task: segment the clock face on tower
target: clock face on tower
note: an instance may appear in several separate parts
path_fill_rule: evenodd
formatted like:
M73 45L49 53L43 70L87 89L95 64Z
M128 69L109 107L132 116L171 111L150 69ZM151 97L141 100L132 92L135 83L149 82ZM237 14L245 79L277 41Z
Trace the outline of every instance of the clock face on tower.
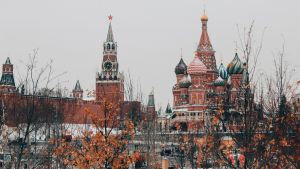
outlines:
M106 61L104 64L105 71L106 70L111 70L112 68L112 63L110 61Z

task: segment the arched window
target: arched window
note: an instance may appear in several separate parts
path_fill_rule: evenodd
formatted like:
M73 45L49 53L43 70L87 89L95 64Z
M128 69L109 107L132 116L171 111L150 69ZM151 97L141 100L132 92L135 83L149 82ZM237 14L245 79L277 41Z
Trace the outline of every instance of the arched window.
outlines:
M115 44L112 44L112 50L116 49L115 48Z
M107 50L110 50L110 44L107 44Z

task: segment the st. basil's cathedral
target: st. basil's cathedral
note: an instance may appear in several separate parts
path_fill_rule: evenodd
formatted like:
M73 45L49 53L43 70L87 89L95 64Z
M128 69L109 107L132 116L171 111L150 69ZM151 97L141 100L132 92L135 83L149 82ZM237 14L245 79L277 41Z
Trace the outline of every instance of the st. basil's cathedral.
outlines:
M222 62L217 68L216 62L215 53L209 38L207 25L208 21L208 16L204 14L201 18L202 26L202 31L199 43L196 50L195 55L191 63L187 65L182 58L176 66L175 68L176 82L172 89L173 93L173 113L166 113L171 120L169 125L174 126L175 122L181 124L181 129L188 130L190 122L198 122L198 129L203 129L209 123L210 115L208 111L212 106L216 107L222 105L225 101L222 96L229 92L231 97L227 99L234 108L237 105L242 88L243 78L245 81L248 77L248 73L244 69L247 65L240 60L237 52L236 52L232 61L228 65L226 69ZM215 96L220 99L217 101L211 96Z

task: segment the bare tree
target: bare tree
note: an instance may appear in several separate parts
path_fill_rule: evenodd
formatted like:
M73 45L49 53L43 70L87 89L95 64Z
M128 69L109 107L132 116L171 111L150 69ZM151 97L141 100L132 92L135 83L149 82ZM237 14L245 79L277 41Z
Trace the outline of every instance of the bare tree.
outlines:
M6 99L7 110L10 114L9 117L9 121L13 123L16 128L14 132L16 139L10 143L13 151L13 160L15 164L15 168L19 169L24 161L28 161L23 165L32 166L45 164L45 160L49 160L49 158L36 155L44 151L45 154L49 154L49 151L47 150L48 144L42 145L38 145L38 140L43 139L45 142L50 136L50 128L48 131L45 127L52 127L53 122L59 118L62 118L61 113L63 112L58 109L62 106L60 101L49 98L56 95L52 94L55 93L54 88L50 88L51 82L63 74L53 76L52 60L41 67L38 61L38 49L34 49L32 53L29 54L29 61L25 64L26 70L25 75L20 76L20 85L18 88L18 92ZM48 165L52 163L48 161Z

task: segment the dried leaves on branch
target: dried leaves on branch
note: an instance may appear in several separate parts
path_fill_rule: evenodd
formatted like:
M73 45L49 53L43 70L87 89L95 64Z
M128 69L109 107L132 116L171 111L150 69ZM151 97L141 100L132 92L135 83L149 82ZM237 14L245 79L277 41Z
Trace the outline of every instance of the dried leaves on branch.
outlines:
M119 108L119 104L115 105L105 99L98 105L98 110L95 112L86 108L86 112L90 118L92 122L93 126L90 130L83 131L80 136L74 138L72 141L63 139L59 141L59 147L55 150L55 154L59 157L62 157L64 165L68 165L75 166L79 168L123 168L127 168L131 164L135 162L139 157L139 152L129 152L128 146L129 142L134 136L134 127L133 123L124 116L122 116Z

